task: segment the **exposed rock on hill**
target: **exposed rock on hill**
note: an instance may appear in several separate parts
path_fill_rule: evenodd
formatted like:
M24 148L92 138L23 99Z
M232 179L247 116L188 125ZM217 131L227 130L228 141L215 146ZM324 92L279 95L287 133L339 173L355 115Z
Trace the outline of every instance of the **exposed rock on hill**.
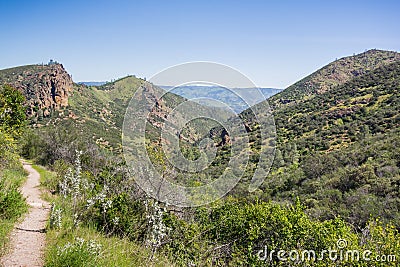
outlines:
M67 73L62 64L51 64L47 65L32 65L7 69L0 71L0 84L9 84L23 93L27 99L28 115L37 118L50 116L52 112L68 105L68 97L72 91L73 87L73 82L71 76Z

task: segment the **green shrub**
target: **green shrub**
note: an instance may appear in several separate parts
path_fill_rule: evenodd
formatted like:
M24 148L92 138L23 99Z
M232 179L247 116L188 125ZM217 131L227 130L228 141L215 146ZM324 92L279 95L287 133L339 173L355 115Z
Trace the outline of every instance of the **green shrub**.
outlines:
M0 173L0 219L15 219L19 217L27 210L25 200L18 188L24 179L26 174L20 169L7 169Z
M52 267L61 266L78 267L83 266L92 267L90 266L96 267L99 265L98 260L102 250L102 246L94 240L86 240L82 238L75 238L74 242L68 242L62 246L57 247L57 256L51 259L45 266L54 266Z
M9 167L0 171L0 255L4 253L6 245L8 241L7 237L14 226L14 224L27 210L27 205L23 197L18 188L26 178L26 175L22 168L21 164L17 161L12 161L13 168Z

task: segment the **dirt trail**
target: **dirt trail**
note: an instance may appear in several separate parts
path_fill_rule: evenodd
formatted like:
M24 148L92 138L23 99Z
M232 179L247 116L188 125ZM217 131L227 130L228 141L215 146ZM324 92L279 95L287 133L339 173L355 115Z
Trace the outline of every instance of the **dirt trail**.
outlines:
M49 213L49 203L40 198L41 193L39 188L40 182L40 176L38 172L32 168L30 164L23 162L24 169L28 171L29 175L26 182L21 189L21 191L30 207L29 212L21 223L17 224L16 228L12 231L10 239L11 250L9 254L4 257L0 262L0 266L16 266L20 267L43 266L43 252L45 244L45 228Z

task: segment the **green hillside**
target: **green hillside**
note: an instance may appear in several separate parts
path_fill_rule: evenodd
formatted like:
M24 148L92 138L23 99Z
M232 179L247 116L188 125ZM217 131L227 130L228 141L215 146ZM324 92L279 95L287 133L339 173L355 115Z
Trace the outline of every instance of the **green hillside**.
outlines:
M47 131L52 128L58 131L65 131L76 132L81 138L95 142L99 146L118 153L121 153L121 131L126 109L131 99L139 87L146 88L146 90L160 90L144 80L132 76L128 76L112 82L99 86L88 86L75 84L74 89L69 98L67 107L57 110L55 113L39 122L42 127L39 127L39 131ZM160 102L167 102L166 106L171 105L179 101L183 101L181 97L171 94L167 94Z
M274 112L275 121L279 134L279 144L295 141L301 154L307 150L332 150L361 139L369 134L384 133L389 130L399 127L399 116L400 100L398 91L400 84L400 60L394 63L382 66L363 75L358 76L347 82L323 93L317 95L310 99L282 108L276 108Z
M98 145L114 150L120 148L121 138L121 130L126 108L130 100L133 96L138 88L146 85L145 81L132 76L129 76L99 87L89 86L77 86L69 100L69 105L64 115L70 118L60 124L69 124L73 123L76 128L83 129L88 138L92 138ZM58 119L56 117L54 121ZM56 124L60 123L57 121Z
M276 104L273 112L277 130L277 146L273 168L259 192L259 197L280 202L290 202L298 196L307 206L309 215L320 219L334 218L339 215L358 227L363 227L370 216L383 218L388 221L399 221L400 216L399 171L398 144L400 140L398 132L400 124L398 110L400 110L400 61L397 53L392 52L372 51L352 58L345 58L347 62L355 62L367 56L368 62L375 62L375 69L358 70L359 74L325 90L314 91L311 96L303 80L270 99ZM300 97L291 103L279 104L277 98L291 95ZM304 80L309 80L313 77L323 78L332 63ZM256 122L245 111L242 116L250 124L252 129L256 129ZM382 62L376 60L376 55L390 55L390 64L385 57ZM327 83L332 82L328 74Z

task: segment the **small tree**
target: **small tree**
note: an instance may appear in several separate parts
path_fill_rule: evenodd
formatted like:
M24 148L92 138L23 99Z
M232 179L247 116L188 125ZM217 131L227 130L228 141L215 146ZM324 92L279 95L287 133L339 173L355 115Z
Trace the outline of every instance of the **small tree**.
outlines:
M14 136L19 136L21 133L25 125L26 115L25 113L26 109L23 104L24 104L25 98L18 90L8 85L3 86L3 88L0 88L0 127L6 132Z

